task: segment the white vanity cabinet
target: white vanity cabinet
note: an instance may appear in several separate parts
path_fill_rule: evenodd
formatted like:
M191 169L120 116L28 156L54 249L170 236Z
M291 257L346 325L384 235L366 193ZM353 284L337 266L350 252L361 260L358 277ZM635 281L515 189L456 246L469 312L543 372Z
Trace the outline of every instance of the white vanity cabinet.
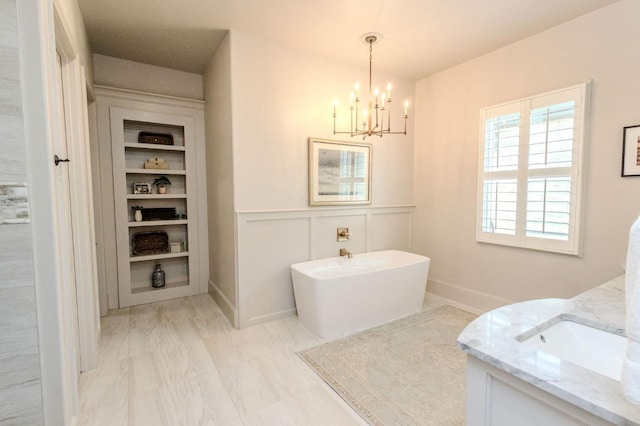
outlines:
M576 406L558 398L479 359L467 354L467 377L466 426L568 426L587 425L591 426L608 425L612 424Z
M200 102L129 92L116 89L98 88L97 94L99 142L110 141L111 161L104 154L100 160L101 167L110 166L112 174L112 193L106 188L104 176L102 181L103 221L108 225L111 221L109 204L113 205L113 229L115 240L115 254L105 250L105 264L114 263L117 269L117 291L119 308L207 292L208 269L207 261L206 202L204 156L204 104ZM152 287L152 274L157 263L165 273L165 286L157 288ZM171 182L165 194L161 194L153 183L160 176L166 176ZM140 133L165 135L169 142L158 143L158 139L141 140ZM143 221L136 221L133 206L141 206ZM165 168L150 168L155 161L162 163ZM109 225L105 226L105 243L108 238Z

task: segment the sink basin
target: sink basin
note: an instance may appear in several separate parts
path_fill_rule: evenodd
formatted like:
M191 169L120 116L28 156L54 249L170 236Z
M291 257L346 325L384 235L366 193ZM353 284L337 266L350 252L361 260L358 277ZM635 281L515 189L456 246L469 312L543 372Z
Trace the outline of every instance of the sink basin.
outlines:
M621 377L622 364L627 344L627 338L568 320L563 320L523 341L522 343L584 368L619 381Z

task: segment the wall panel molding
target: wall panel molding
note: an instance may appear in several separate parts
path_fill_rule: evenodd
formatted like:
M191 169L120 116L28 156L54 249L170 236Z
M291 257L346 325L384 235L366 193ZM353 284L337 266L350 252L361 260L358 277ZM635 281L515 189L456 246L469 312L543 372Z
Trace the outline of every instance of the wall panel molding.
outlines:
M346 248L355 254L386 249L412 250L413 244L412 237L414 206L392 206L371 208L324 208L301 210L259 211L237 211L238 258L237 265L238 305L234 314L238 319L238 327L242 328L296 314L295 303L290 272L290 264L304 261L337 256L340 248ZM348 226L352 235L348 241L337 242L337 226Z

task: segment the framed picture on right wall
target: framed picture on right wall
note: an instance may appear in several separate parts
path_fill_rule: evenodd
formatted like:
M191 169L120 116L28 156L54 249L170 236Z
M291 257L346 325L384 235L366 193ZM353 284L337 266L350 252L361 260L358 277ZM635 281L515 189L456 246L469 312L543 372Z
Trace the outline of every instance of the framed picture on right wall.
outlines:
M622 170L621 175L622 177L633 176L640 176L640 125L630 126L624 127L623 141Z

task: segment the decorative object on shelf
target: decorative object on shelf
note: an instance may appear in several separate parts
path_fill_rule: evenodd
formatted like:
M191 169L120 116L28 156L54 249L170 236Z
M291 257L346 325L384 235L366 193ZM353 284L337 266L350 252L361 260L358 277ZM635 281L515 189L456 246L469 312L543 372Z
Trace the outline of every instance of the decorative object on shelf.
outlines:
M166 207L168 208L146 208L142 210L142 217L143 221L166 220L175 220L176 214L176 207L170 207L172 208Z
M170 145L174 145L173 135L171 134L160 133L150 132L140 132L138 135L138 142L141 143L153 144Z
M309 138L309 205L313 206L320 205L337 205L366 204L371 203L371 156L372 148L371 144L357 143L349 143Z
M153 158L149 158L144 164L144 169L148 169L165 170L169 169L169 164L164 161L164 159L155 157Z
M171 242L170 245L170 252L173 253L179 253L184 251L184 242Z
M142 212L143 206L137 206L137 205L131 207L134 212L134 218L135 222L141 222L142 220Z
M132 251L133 255L148 255L165 253L169 253L169 241L167 231L157 230L159 231L143 231L134 233L132 239Z
M187 218L186 214L182 214L182 213L180 214L176 214L176 219L181 220L186 220Z
M153 186L157 186L159 195L160 194L166 194L167 192L167 185L171 185L171 181L165 176L163 175L154 179Z
M623 147L622 170L621 175L622 177L633 176L640 176L640 125L636 125L632 126L628 126L623 128Z
M151 194L151 187L150 183L133 182L133 194Z
M161 268L161 264L155 264L155 269L152 274L152 287L156 288L160 288L165 286L165 273Z
M378 33L366 33L360 38L362 42L369 45L369 98L365 107L360 111L360 88L359 83L355 83L355 91L350 93L350 106L351 122L349 131L336 131L336 121L337 115L336 110L338 103L337 99L334 99L333 113L333 134L348 134L352 137L357 136L363 136L363 140L368 136L374 135L381 137L385 134L402 134L406 135L408 112L408 99L404 104L404 131L391 131L391 84L388 83L386 92L380 93L378 87L372 90L372 46L382 38L382 35ZM385 110L387 119L385 124ZM361 128L358 126L362 124Z

